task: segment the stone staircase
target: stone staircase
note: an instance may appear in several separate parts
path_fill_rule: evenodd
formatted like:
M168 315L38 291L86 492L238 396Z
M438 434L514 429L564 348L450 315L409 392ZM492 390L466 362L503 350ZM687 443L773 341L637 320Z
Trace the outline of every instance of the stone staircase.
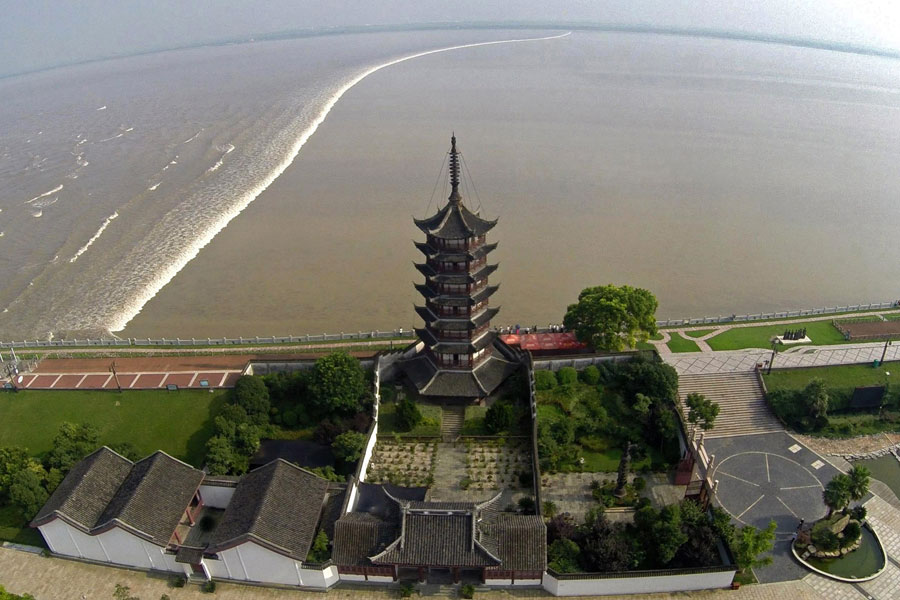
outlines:
M441 433L442 439L446 442L454 441L460 435L465 418L465 406L459 405L442 405Z
M702 374L685 374L680 376L678 393L679 402L686 418L688 410L684 403L686 396L692 393L699 393L720 406L720 412L715 422L715 428L705 433L707 438L755 434L783 431L783 426L769 410L755 372L738 373Z

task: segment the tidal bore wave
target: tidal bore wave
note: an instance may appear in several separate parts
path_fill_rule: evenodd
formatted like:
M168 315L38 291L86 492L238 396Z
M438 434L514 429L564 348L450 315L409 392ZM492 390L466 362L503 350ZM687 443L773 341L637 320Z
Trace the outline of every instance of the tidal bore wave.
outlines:
M169 212L154 228L149 237L157 245L150 251L158 257L172 256L158 272L150 274L139 268L148 263L146 254L133 250L120 266L120 272L132 273L132 280L119 289L136 290L127 298L123 298L120 311L110 317L106 326L111 332L121 331L163 287L167 284L221 231L291 165L305 143L315 132L344 93L368 76L382 69L399 63L433 54L474 47L557 39L569 36L571 31L558 35L530 38L509 39L458 45L415 53L371 67L343 84L327 99L309 123L289 145L286 153L274 157L274 166L261 176L257 184L224 206L209 206L200 199L188 200L181 206ZM202 216L215 212L209 221L201 224ZM182 232L184 236L175 235Z

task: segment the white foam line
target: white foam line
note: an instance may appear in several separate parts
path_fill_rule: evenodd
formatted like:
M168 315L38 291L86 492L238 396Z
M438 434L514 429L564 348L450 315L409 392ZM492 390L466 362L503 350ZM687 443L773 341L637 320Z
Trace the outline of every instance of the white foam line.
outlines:
M162 182L161 181L153 185L148 188L148 191L154 191L160 186Z
M120 133L116 135L105 139L99 140L98 143L102 143L110 141L124 136L124 133Z
M96 109L98 111L106 110L108 106L104 105Z
M465 44L421 52L395 59L368 69L350 80L337 90L325 104L311 124L300 135L285 158L255 187L246 194L228 210L223 212L217 221L213 223L185 248L181 255L148 283L133 301L129 303L110 325L110 331L115 332L121 331L161 289L175 277L179 271L198 255L201 250L291 165L302 147L324 121L330 111L345 93L368 76L382 69L410 60L430 55L461 49L511 43L517 43L558 39L571 35L571 31L563 34L534 38L522 38Z
M186 144L192 141L198 137L203 130L204 129L202 129L198 131L198 132L188 139L182 142L182 144Z
M41 194L27 201L26 200L26 204L30 204L41 198L54 194L62 190L65 185L61 184L51 190Z
M95 234L69 259L69 263L74 263L102 234L109 224L113 220L119 216L117 211L105 219Z

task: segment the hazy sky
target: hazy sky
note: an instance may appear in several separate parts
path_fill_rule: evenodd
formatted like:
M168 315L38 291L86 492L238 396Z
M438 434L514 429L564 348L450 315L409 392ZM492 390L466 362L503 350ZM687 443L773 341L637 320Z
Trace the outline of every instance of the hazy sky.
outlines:
M529 0L515 2L491 0L155 0L0 0L0 75L86 60L307 27L377 24L402 24L441 21L559 20L688 28L702 28L777 35L900 50L900 3L895 0Z

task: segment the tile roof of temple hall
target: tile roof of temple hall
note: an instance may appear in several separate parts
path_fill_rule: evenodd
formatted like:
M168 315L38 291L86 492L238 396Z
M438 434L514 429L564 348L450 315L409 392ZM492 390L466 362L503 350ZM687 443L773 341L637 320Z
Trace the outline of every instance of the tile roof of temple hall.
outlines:
M490 569L525 571L543 571L546 567L546 527L538 515L519 515L497 512L496 507L500 494L484 503L460 502L434 502L399 499L385 492L394 508L390 510L380 507L373 511L367 506L356 507L362 511L345 514L336 525L333 558L336 564L347 566L388 565L453 567L482 567ZM372 489L380 487L362 483Z
M96 534L118 525L138 536L161 546L167 545L181 518L203 479L204 473L160 451L133 463L104 446L76 464L68 474L32 522L32 526L39 526L59 517L88 533Z
M487 220L472 212L460 202L451 201L431 217L424 219L414 219L416 226L426 234L441 239L460 239L480 236L491 230L497 224L497 220Z
M281 459L277 459L250 472L242 477L208 547L207 552L218 552L238 545L247 541L252 541L298 560L305 560L311 545L328 494L329 482Z

